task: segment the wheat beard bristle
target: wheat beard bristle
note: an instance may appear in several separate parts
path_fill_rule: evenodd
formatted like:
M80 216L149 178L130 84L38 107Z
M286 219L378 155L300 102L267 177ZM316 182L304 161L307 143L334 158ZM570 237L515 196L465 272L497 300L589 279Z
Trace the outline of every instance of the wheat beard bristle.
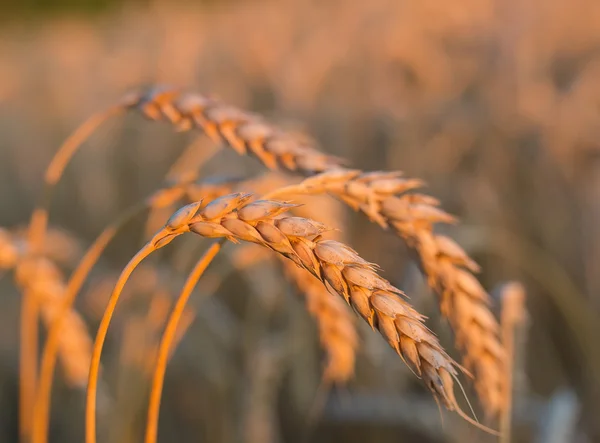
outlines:
M155 247L161 247L170 242L174 236L190 231L205 237L214 238L224 237L234 242L247 241L267 247L291 260L314 275L331 291L341 296L375 329L379 331L390 345L416 374L422 379L437 399L450 410L459 410L453 392L453 381L457 374L457 365L442 348L434 334L423 323L423 317L401 298L403 293L377 274L375 265L368 263L349 247L337 241L322 239L321 234L329 229L322 224L302 217L286 217L282 214L293 207L289 203L267 200L259 200L249 203L249 194L236 193L220 197L200 209L200 202L183 207L172 216L165 226L165 235L156 240Z
M413 191L423 185L421 180L404 178L400 172L377 172L365 173L361 171L338 168L309 178L290 189L295 193L317 194L329 192L356 210L362 211L373 221L385 228L389 226L416 251L429 283L439 293L442 314L448 319L456 334L456 343L464 355L464 364L474 375L476 390L488 417L495 417L500 413L504 404L505 390L503 372L505 353L499 338L499 324L489 308L490 297L473 275L480 268L453 239L433 233L433 224L438 223L454 223L455 218L438 208L439 202L433 197Z

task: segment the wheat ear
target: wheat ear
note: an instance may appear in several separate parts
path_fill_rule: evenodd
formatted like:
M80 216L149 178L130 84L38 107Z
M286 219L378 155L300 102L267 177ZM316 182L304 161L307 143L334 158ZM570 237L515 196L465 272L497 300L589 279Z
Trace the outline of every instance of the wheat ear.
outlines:
M306 138L302 139L280 130L265 121L260 117L214 99L198 94L180 92L171 88L156 86L138 95L137 100L131 100L130 107L138 110L150 120L165 120L175 125L179 130L200 129L215 142L224 142L241 155L251 154L272 170L282 168L289 171L311 174L327 170L340 165L342 160L322 153L318 150L314 142Z
M356 351L358 344L358 335L349 311L340 298L331 295L319 280L305 270L296 266L291 261L284 261L285 271L291 281L296 285L303 296L309 312L316 321L321 345L325 351L327 357L323 375L325 381L341 384L346 383L354 374Z
M425 318L398 296L403 293L376 273L376 266L365 261L354 251L343 243L322 239L321 234L327 229L321 223L298 217L275 218L295 206L281 201L262 200L247 203L251 195L238 193L218 198L198 211L199 203L186 206L172 216L159 239L155 240L157 247L184 232L191 231L202 236L212 238L224 237L234 242L242 240L263 245L286 257L310 272L325 284L328 289L341 296L374 328L378 329L392 347L415 373L422 378L437 400L441 401L448 409L457 411L468 420L474 422L458 408L453 391L453 378L457 376L456 364L443 350L434 334L422 323ZM475 423L490 433L494 431Z
M159 242L171 241L172 237L188 231L210 238L224 237L234 242L242 240L263 245L286 257L310 272L325 284L329 290L343 297L373 328L377 328L391 346L417 375L422 378L437 400L442 402L449 410L456 410L461 416L475 425L493 434L498 433L475 422L458 407L453 391L453 379L457 377L456 363L445 353L434 334L423 324L424 317L399 297L402 292L376 273L376 266L365 261L354 251L343 243L324 239L320 236L327 228L320 223L301 217L276 218L296 205L268 199L247 203L251 195L238 193L218 198L198 211L199 203L188 205L173 215L165 227L167 234L160 238Z
M341 243L322 239L321 235L327 228L318 222L298 217L276 218L296 205L283 202L262 200L247 204L251 194L236 193L218 198L201 209L201 201L180 208L166 224L130 261L123 270L112 293L100 324L93 349L86 399L86 443L96 443L95 402L100 358L106 334L121 292L128 278L139 263L153 251L167 245L177 236L187 232L193 232L206 238L226 238L235 243L242 240L262 245L290 259L316 276L332 291L345 298L373 328L377 328L388 342L415 373L423 379L437 400L441 401L448 409L457 411L467 420L490 433L497 433L475 422L458 407L453 391L453 378L457 377L456 364L443 350L434 334L422 323L423 317L398 296L403 293L375 273L376 266L367 262L347 246Z
M53 262L43 257L28 257L27 242L21 240L16 242L8 231L0 228L0 267L7 269L14 268L16 282L23 292L27 292L32 300L38 305L44 322L49 330L59 318L63 318L64 327L56 337L56 345L57 351L60 355L67 382L73 386L84 387L86 382L91 350L91 342L85 324L77 312L71 309L61 312L65 287L61 272ZM22 412L31 418L33 409L33 402ZM29 425L34 424L28 420ZM28 430L34 430L30 426Z
M478 271L478 266L457 243L448 237L433 233L433 225L437 223L452 223L456 220L438 207L439 202L431 196L409 191L413 191L423 185L422 180L405 178L398 172L372 172L368 173L340 168L308 178L299 184L273 191L270 197L294 194L315 194L328 193L340 199L354 209L362 211L373 221L386 229L389 225L417 254L429 283L439 293L442 314L448 319L456 334L457 347L463 352L465 366L474 373L475 389L488 416L499 416L505 402L506 388L504 384L504 350L499 338L499 324L489 309L490 297L471 272Z

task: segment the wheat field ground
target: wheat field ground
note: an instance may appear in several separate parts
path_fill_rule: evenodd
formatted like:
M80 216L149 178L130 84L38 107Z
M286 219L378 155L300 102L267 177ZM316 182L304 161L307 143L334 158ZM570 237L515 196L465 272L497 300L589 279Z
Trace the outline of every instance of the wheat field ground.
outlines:
M600 5L595 0L455 1L374 0L367 2L278 0L189 2L156 1L65 2L61 8L34 1L0 7L0 442L241 442L245 443L322 442L597 442L600 435L600 202ZM89 132L64 170L51 161L60 146L87 118ZM119 291L119 277L137 257L148 254ZM46 202L50 208L47 229L30 229ZM43 190L56 181L51 201ZM113 316L108 306L121 296Z

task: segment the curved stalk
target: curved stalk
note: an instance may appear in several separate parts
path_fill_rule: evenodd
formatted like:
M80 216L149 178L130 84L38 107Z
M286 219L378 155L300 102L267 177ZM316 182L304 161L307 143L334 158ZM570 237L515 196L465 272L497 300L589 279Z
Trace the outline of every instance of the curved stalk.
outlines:
M170 316L158 349L156 364L153 375L148 408L146 433L145 438L145 443L156 443L160 408L160 404L166 368L171 348L176 335L178 325L190 296L198 281L219 251L225 239L213 243L210 247L196 264L188 277Z
M98 379L101 355L110 322L114 313L120 295L129 277L137 266L149 255L155 250L161 246L158 242L164 236L165 232L161 231L142 248L127 264L121 273L109 300L105 311L100 323L94 344L92 352L86 397L85 424L85 443L96 443L96 403Z
M122 112L126 109L121 103L104 111L95 114L90 117L74 131L60 147L52 159L46 170L44 188L41 200L32 215L29 231L29 241L33 251L37 252L41 249L44 239L47 226L49 208L52 198L54 189L61 177L66 167L83 142L101 125L110 118Z

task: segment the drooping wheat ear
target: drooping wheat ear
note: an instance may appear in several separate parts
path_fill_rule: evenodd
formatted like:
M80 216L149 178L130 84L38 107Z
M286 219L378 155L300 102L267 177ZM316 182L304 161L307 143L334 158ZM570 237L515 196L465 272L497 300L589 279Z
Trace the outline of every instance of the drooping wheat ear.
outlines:
M286 261L284 265L286 273L292 282L296 285L306 301L307 309L315 319L318 328L320 342L327 356L323 376L326 381L343 384L347 382L354 374L356 351L358 344L358 335L352 318L349 311L341 299L330 294L320 281L304 269L297 267L291 261Z
M298 217L276 218L296 205L283 202L262 200L247 204L251 194L236 193L224 196L211 202L201 209L201 202L190 204L177 211L166 224L130 261L123 270L115 286L100 324L92 352L86 400L86 443L96 443L95 405L100 359L105 338L121 292L127 280L137 265L155 250L167 245L177 236L187 232L193 232L206 238L225 238L235 243L242 240L262 245L286 257L313 274L332 291L345 298L373 328L377 328L392 347L415 373L423 379L438 401L442 402L448 409L455 410L471 423L491 433L496 432L475 422L458 408L453 390L453 380L457 375L456 364L445 352L432 332L422 322L424 318L398 295L403 293L376 273L376 266L367 262L347 246L340 242L323 240L321 233L328 229L318 222Z
M266 200L259 200L248 204L251 194L235 193L215 199L198 212L199 202L186 206L173 215L166 225L164 233L155 243L157 247L182 233L190 231L208 238L226 238L235 243L242 240L265 246L286 257L318 278L328 289L344 298L373 328L377 328L380 332L417 375L422 377L435 396L451 410L456 407L453 391L453 381L452 376L456 375L456 364L441 347L436 337L422 323L424 318L399 296L403 293L376 273L377 267L361 258L356 252L342 243L321 238L321 234L327 230L325 226L313 220L297 217L276 218L296 206L285 202Z
M215 142L224 142L235 150L241 155L252 154L271 170L279 169L310 174L327 170L340 165L341 160L324 154L317 149L314 142L305 137L300 138L280 130L265 121L260 117L223 103L215 99L198 94L180 92L171 88L154 87L139 95L137 100L130 100L130 107L140 110L147 118L154 120L165 120L177 126L178 130L188 130L195 127L200 129Z
M489 296L471 272L478 272L478 266L457 243L448 237L434 233L433 226L437 223L452 223L456 220L438 207L439 202L433 197L412 191L424 185L421 180L404 178L400 172L378 172L364 173L357 170L337 169L308 178L299 184L277 190L269 196L328 193L343 201L354 209L362 211L373 221L386 229L389 225L416 252L429 283L440 295L441 310L455 331L457 347L463 352L465 366L473 372L475 387L487 415L495 417L502 411L505 401L506 389L503 376L505 353L499 338L499 324L489 308L491 302Z

